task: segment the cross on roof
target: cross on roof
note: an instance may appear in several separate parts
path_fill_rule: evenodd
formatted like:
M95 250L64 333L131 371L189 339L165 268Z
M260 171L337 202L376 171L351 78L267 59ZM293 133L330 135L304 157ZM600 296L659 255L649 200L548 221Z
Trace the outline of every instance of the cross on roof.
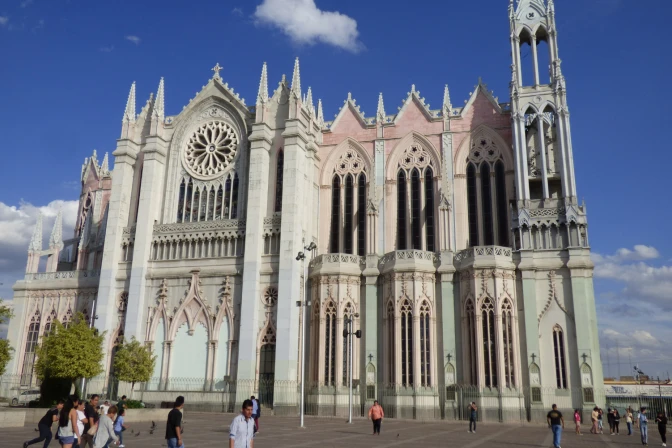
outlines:
M533 361L533 363L535 362L537 355L533 353L532 352L531 357Z
M373 357L372 353L371 355L370 353L368 357L370 362L372 362Z
M451 361L452 355L451 353L448 353L446 357L447 357L449 363Z
M580 356L583 358L583 362L586 363L586 360L588 356L588 355L584 353Z
M215 75L214 78L219 79L220 77L219 72L223 69L218 63L211 69L214 73L215 71Z

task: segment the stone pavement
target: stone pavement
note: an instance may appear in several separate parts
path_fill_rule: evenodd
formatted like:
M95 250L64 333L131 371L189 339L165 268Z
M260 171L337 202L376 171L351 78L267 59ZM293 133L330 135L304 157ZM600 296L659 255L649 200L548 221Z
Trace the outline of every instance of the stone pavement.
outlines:
M350 426L342 419L306 418L306 429L299 429L299 418L262 417L260 421L261 431L255 439L255 448L315 447L322 448L345 447L349 448L418 447L457 447L461 448L494 447L508 448L521 447L534 447L547 448L552 446L552 435L549 429L538 425L512 425L495 423L479 424L477 434L468 433L468 424L463 422L435 422L427 423L403 420L383 420L382 436L371 436L371 423L359 418ZM228 447L228 426L235 415L229 414L211 414L186 412L184 441L186 448L215 447ZM562 448L613 448L641 446L639 434L614 436L588 434L589 426L584 426L585 435L581 437L574 435L574 426L568 424L563 436ZM149 424L144 423L135 425L129 420L130 429L123 434L126 448L149 448L167 446L164 439L165 421L157 422L157 429L153 435L149 433ZM1 429L0 434L0 447L20 448L24 440L37 436L32 426L20 428ZM661 442L656 427L651 425L649 446L660 446ZM59 447L58 442L52 441L50 447ZM32 447L42 448L42 442Z

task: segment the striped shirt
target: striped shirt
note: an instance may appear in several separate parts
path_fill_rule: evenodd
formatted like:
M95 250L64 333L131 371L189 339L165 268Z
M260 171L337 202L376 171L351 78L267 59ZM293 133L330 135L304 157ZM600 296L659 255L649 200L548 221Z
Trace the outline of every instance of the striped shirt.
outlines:
M234 448L250 448L250 443L254 436L254 420L251 418L247 419L241 414L233 418L230 428L229 438L234 440Z

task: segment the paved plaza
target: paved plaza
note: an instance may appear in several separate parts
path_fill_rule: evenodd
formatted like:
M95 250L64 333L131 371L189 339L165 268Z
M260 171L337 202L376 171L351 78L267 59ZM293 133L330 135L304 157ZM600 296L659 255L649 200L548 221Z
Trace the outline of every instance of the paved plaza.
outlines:
M341 447L355 448L394 447L457 447L461 448L494 447L510 448L517 447L552 447L552 436L550 430L540 425L509 425L496 423L480 424L476 434L467 433L467 423L441 422L426 423L401 420L384 420L382 436L371 436L371 423L359 418L351 426L341 419L306 418L306 429L298 429L298 418L263 417L260 421L261 431L255 439L255 448L316 447L324 448ZM228 447L228 426L234 416L229 414L186 413L184 441L186 448L215 447ZM562 448L576 447L580 448L641 446L639 434L614 436L588 434L589 426L584 427L585 436L579 437L575 435L573 425L568 424L563 437ZM125 447L130 448L166 447L164 438L165 422L157 422L157 430L150 434L150 424L129 422L132 428L125 432ZM0 431L0 447L20 448L23 441L36 436L33 426L21 428L4 429ZM661 446L655 425L651 425L649 446ZM51 447L59 447L57 441L52 441ZM32 445L41 448L42 444Z

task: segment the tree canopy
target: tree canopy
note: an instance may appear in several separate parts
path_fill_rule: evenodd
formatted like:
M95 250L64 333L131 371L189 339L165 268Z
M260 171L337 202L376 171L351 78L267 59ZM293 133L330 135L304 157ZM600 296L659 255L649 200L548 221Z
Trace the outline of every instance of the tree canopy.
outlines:
M6 340L0 340L0 377L5 373L7 365L11 359L14 349L9 345L9 341L5 339ZM0 324L7 322L13 315L11 308L3 304L2 298L0 301Z
M117 380L131 383L132 389L133 390L135 383L149 381L153 373L157 357L152 355L150 348L143 345L133 337L130 342L122 342L117 351L114 357L114 374Z
M101 364L104 354L102 349L104 334L99 334L95 328L90 328L85 317L82 313L77 313L72 323L66 328L57 319L48 335L44 336L41 344L36 351L36 358L35 371L39 379L47 377L69 379L73 382L80 378L91 378L103 373L103 368Z

